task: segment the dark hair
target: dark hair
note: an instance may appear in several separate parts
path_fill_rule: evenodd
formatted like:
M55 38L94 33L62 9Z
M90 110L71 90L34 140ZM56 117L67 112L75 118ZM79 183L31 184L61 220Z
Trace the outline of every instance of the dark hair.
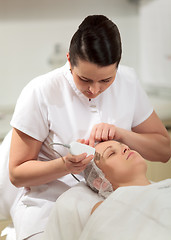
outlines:
M77 66L78 60L79 59L91 62L96 64L100 66L107 66L115 63L119 64L121 57L122 50L121 43L120 34L118 29L116 25L110 20L106 17L102 15L93 15L86 17L80 25L78 29L73 36L70 43L69 53L70 55L70 61L72 66Z

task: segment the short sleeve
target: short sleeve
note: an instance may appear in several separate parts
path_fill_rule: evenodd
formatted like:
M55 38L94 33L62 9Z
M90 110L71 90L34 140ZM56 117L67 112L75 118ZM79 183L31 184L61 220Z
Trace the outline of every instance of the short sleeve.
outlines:
M35 79L30 82L22 91L17 101L14 113L10 124L15 128L32 137L38 140L43 142L48 135L49 130L48 125L48 118L47 107L44 100L43 93L40 83Z
M145 91L140 84L140 83L136 78L136 89L135 96L136 94L135 101L135 108L133 120L132 127L136 127L137 126L146 120L152 113L153 112L153 108Z

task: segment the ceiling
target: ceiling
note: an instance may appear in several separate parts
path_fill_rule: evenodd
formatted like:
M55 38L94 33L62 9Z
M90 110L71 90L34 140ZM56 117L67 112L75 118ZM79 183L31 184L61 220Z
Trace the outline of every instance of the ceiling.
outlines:
M137 4L138 0L89 0L85 1L77 0L12 0L14 1L8 0L0 0L0 20L23 20L46 19L68 19L72 18L74 19L81 18L84 16L91 14L103 14L109 16L115 16L131 14L135 14L137 10Z

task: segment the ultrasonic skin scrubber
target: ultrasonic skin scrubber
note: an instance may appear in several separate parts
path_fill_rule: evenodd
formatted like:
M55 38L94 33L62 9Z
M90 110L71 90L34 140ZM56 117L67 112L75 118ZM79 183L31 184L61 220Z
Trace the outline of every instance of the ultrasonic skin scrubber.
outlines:
M96 152L95 148L88 145L77 142L71 142L70 144L54 143L49 144L52 145L61 145L69 149L69 152L73 155L79 155L83 153L87 153L87 156L91 155L95 155L96 153Z
M83 153L87 153L87 155L94 155L95 153L95 148L92 147L88 145L77 142L72 142L69 146L69 150L72 155L79 155Z

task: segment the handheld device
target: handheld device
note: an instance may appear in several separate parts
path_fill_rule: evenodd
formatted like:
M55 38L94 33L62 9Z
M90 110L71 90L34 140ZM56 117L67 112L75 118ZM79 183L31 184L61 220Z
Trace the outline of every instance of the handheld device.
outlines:
M70 144L56 143L51 143L50 146L53 145L61 145L69 149L69 152L73 155L78 155L83 153L87 153L87 155L95 155L96 151L95 148L92 147L88 145L77 142L71 142Z
M96 154L95 148L92 147L88 145L77 142L72 142L68 145L69 144L56 143L52 143L48 144L51 146L52 145L60 145L65 147L69 149L69 152L73 155L78 155L83 153L87 153L87 156L92 155L101 155L97 153ZM73 176L79 183L80 181L75 175L71 173L72 177ZM57 151L53 149L53 151L55 151L58 155L59 153Z
M83 153L87 153L87 155L94 155L95 153L95 148L92 147L88 145L77 142L71 142L69 146L69 150L72 155L78 155Z

